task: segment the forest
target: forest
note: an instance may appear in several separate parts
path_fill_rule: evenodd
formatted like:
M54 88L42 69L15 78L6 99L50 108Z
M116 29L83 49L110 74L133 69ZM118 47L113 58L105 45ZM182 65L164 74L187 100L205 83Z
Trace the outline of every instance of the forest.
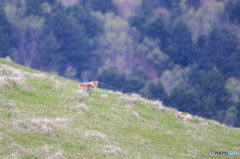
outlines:
M215 120L228 125L238 127L240 126L240 44L240 0L118 0L0 0L0 57L4 58L9 55L14 62L29 67L82 82L94 80L99 80L99 87L106 89L128 93L137 93L146 98L163 101L164 105L176 108L181 111L188 112L192 114Z

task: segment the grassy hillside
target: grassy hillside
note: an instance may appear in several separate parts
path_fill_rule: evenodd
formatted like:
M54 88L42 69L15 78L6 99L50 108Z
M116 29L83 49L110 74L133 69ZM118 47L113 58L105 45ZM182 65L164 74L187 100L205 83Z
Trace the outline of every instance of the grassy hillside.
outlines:
M238 151L240 154L240 129L229 127L218 123L212 120L207 120L193 115L193 123L182 121L174 116L176 109L164 107L161 102L148 100L142 98L136 94L128 95L117 92L99 89L93 89L91 97L77 93L78 82L69 80L23 67L12 62L8 62L4 59L0 59L0 158L211 158L219 158L220 156L211 156L209 151ZM224 158L238 158L239 156L222 156Z

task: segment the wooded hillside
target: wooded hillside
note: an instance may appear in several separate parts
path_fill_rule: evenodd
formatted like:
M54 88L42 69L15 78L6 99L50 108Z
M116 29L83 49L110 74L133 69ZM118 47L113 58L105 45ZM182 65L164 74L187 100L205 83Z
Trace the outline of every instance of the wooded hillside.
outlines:
M218 121L233 126L240 126L240 103L239 99L240 91L240 52L239 48L240 26L240 0L118 0L10 0L0 0L0 58L10 55L13 61L26 66L79 81L88 81L96 79L100 81L100 87L130 93L135 92L146 98L162 100L165 104L183 111Z

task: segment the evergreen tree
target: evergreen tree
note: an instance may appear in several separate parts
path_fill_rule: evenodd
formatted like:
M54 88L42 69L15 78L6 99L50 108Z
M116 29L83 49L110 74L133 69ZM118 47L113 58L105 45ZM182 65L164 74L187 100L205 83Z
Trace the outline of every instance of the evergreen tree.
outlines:
M146 82L148 79L149 81L149 76L147 75L147 71L143 68L141 67L136 70L137 71L132 72L130 76L135 76L140 78L145 81L143 82Z
M149 20L144 26L144 31L143 29L144 35L145 35L149 37L155 38L159 38L161 41L161 48L164 50L167 46L167 39L168 39L170 35L166 28L165 29L165 25L161 17L159 15L158 17L152 20Z
M80 3L84 5L87 8L91 8L91 10L96 11L101 11L102 13L106 13L111 12L117 14L117 7L115 3L111 0L104 0L104 2L99 0L82 0Z
M182 66L187 66L193 62L191 60L193 56L193 45L191 33L189 29L185 23L181 21L179 22L178 22L174 28L172 33L169 39L168 46L164 51L167 53L172 61Z
M201 4L201 0L187 0L186 3L187 5L192 6L196 9L198 9L199 8Z
M144 80L143 80L137 76L130 76L126 81L124 87L123 92L127 93L136 92L134 93L139 93L139 92L145 85L145 84Z
M42 13L42 12L41 8L42 0L33 0L35 1L31 0L25 0L26 9L25 14L26 16L35 15L41 15Z
M181 2L181 0L167 0L169 1L163 0L158 0L159 7L160 6L162 6L168 9L170 9L170 10L175 8L179 6Z
M77 78L81 78L81 74L80 74L82 70L89 68L89 58L91 55L91 48L90 44L89 39L86 33L86 30L83 25L78 24L75 19L71 16L65 14L62 10L61 6L60 5L58 10L58 8L54 8L55 11L47 18L45 27L45 31L44 35L49 34L52 32L54 37L56 38L60 47L58 50L58 53L61 58L61 62L60 75L64 75L65 70L68 65L71 65L75 67L78 71Z
M156 83L152 82L151 82L148 84L149 96L150 99L157 99L165 101L169 100L168 99L168 95L167 95L163 86L160 80L159 79Z
M12 55L12 53L11 49L14 45L13 40L13 36L11 30L11 24L9 23L4 11L4 3L2 2L0 2L0 33L0 57L4 57L8 55Z
M228 1L225 8L226 12L227 15L231 22L235 23L240 24L240 0L231 0L229 1Z
M148 1L143 0L139 7L136 8L135 13L135 17L134 15L131 19L130 17L130 22L131 26L135 27L142 32L144 32L144 25L149 17L151 16L152 9L148 2Z
M240 109L240 102L236 102L235 104L234 102L234 107L237 109L237 113L235 114L238 114L238 126L240 126L240 119L239 115ZM240 97L239 96L239 98L240 98Z
M147 25L147 28L146 28L149 32L151 31L147 23L149 20L150 24L151 22L150 27L154 27L154 31L152 32L158 32L157 27L160 26L160 32L162 31L162 27L163 25L162 20L161 20L158 18L154 20L152 20L152 11L157 8L159 7L163 7L169 9L173 9L179 6L180 2L180 0L167 0L169 1L163 0L155 0L151 1L147 0L142 0L141 4L135 9L135 17L134 15L131 19L130 17L130 22L131 26L135 27L139 30L145 35L145 30L144 26ZM161 37L160 39L162 40ZM157 35L159 35L158 33Z
M84 9L82 6L78 5L74 5L73 7L69 7L67 10L67 14L69 14L76 19L76 21L79 25L83 25L86 29L86 32L89 37L92 38L102 31L101 27L97 24L97 19L91 15L89 10Z
M123 92L129 93L133 92L141 94L140 90L144 88L145 84L148 79L148 77L145 70L143 68L139 68L138 70L131 73L129 77L128 79L127 77L124 87Z
M36 16L43 16L44 14L42 6L43 3L48 3L49 5L53 7L56 3L56 1L54 0L33 0L35 1L31 0L25 0L25 4L26 8L25 12L25 16L35 15Z
M146 60L150 66L154 66L158 72L159 76L168 66L168 62L169 58L168 55L162 52L159 47L159 43L160 43L158 39L150 39L146 37L145 37L142 42L141 44L140 44L136 47L135 56L138 57L142 58Z
M211 118L216 115L218 111L225 110L232 105L230 101L229 102L230 97L230 93L225 89L226 82L222 74L215 68L213 70L206 72L203 70L199 70L199 67L194 67L190 72L188 78L183 82L178 85L171 93L169 102L172 106L177 108L182 111L191 111L191 113L199 115L207 118Z
M116 67L114 67L107 70L105 70L100 74L99 74L97 78L99 81L99 86L100 88L104 88L112 90L112 89L122 91L122 90L124 87L125 79L126 79L124 74L119 74L119 73Z
M233 76L235 77L239 77L240 75L239 68L240 70L240 57L239 42L237 37L226 30L215 29L210 32L208 36L200 36L195 47L195 52L194 61L198 64L200 68L206 70L206 71L212 69L215 65L219 70L224 76L226 78Z
M63 58L61 54L60 53L59 48L60 50L60 45L57 39L54 37L53 32L50 32L50 34L44 35L40 40L39 45L39 49L40 51L38 57L38 68L41 70L48 71L48 72L60 70L59 69L61 65L61 62Z
M238 115L239 113L237 109L235 109L237 108L233 106L231 107L226 110L225 121L226 124L232 126L238 126L239 128L240 124L239 119L238 117L240 115Z

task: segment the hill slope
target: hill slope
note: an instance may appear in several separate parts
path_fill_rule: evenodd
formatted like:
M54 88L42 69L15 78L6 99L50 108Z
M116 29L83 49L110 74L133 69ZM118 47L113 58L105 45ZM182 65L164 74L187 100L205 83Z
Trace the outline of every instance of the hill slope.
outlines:
M162 102L146 100L135 94L127 95L121 93L99 89L93 89L91 97L77 93L78 82L47 74L18 65L12 62L8 62L4 59L0 59L0 158L98 158L180 158L217 158L220 156L211 156L209 151L236 151L240 152L240 129L233 128L223 125L211 120L207 120L193 115L193 123L183 121L176 118L174 114L176 110L171 108L162 107ZM226 156L232 158L240 157L239 156Z

